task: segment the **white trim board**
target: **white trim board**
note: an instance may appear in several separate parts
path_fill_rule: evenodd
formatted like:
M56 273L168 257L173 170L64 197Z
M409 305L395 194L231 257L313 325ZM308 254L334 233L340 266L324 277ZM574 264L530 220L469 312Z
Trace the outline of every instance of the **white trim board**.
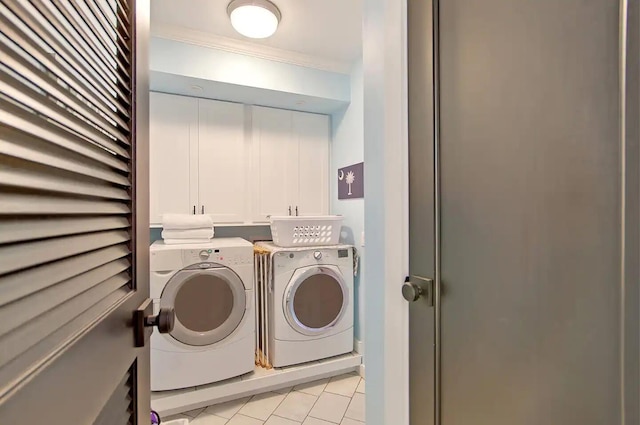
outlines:
M163 416L168 416L257 394L289 387L316 380L330 377L353 371L358 371L362 361L362 356L354 352L344 355L302 365L269 370L257 367L253 373L218 383L202 386L173 391L155 392L151 394L151 408Z
M201 31L179 26L164 24L154 24L151 29L152 36L224 51L284 63L343 74L350 74L353 64L345 62L272 47Z
M363 49L364 96L364 160L370 172L365 173L365 229L368 247L364 264L365 287L365 324L375 323L375 327L365 325L367 380L366 415L368 425L409 425L409 370L408 303L402 298L400 288L408 272L408 170L407 85L406 0L377 0L364 2Z
M354 350L355 352L364 356L364 343L361 341L357 339L354 339Z

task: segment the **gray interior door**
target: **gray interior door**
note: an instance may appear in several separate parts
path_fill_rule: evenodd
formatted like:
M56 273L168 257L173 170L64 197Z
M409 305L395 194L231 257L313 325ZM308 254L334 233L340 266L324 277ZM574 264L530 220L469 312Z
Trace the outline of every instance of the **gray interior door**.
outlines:
M410 124L411 273L435 278L434 307L429 307L423 297L411 305L411 423L453 425L638 424L638 360L639 172L638 1L524 0L449 0L436 3L436 29L423 1L411 0L409 7ZM433 107L419 97L431 98Z
M0 5L0 253L0 423L16 425L29 424L149 424L149 347L134 343L134 312L149 298L148 157L148 0L53 1L47 0L21 1L1 0Z

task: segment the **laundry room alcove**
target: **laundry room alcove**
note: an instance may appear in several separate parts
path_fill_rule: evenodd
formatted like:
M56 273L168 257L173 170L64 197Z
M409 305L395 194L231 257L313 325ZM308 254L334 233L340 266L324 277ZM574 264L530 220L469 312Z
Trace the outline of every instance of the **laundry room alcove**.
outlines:
M364 283L361 271L364 258L364 199L351 191L355 174L345 180L349 167L362 167L364 147L363 124L362 0L354 0L347 5L339 0L310 0L306 6L290 0L256 1L278 18L274 34L265 38L247 38L230 17L244 2L235 0L152 1L150 56L150 210L152 298L158 307L174 305L165 301L169 294L182 305L176 311L179 330L152 336L151 405L163 418L267 392L276 392L314 381L355 373L364 377ZM341 217L331 247L282 248L268 245L274 238L270 227L273 217L311 218ZM204 217L211 220L211 235L198 229L167 228L166 216ZM232 316L232 312L245 311L232 322L207 312L205 297L218 299L216 307ZM255 331L254 364L248 364L247 334ZM268 248L270 265L260 263L260 251ZM175 246L167 241L180 232L187 236ZM326 244L325 229L318 226L317 240ZM238 237L249 244L241 251L234 251ZM314 284L291 284L300 277ZM308 223L301 226L300 234L309 235ZM192 280L175 281L180 272ZM338 17L331 11L333 6L343 11ZM275 273L290 267L289 275Z

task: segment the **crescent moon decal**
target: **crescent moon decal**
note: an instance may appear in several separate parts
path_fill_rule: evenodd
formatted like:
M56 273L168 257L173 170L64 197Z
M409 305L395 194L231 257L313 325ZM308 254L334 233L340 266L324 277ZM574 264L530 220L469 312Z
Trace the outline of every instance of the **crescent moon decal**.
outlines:
M339 179L341 182L344 178L344 172L343 170L339 170Z

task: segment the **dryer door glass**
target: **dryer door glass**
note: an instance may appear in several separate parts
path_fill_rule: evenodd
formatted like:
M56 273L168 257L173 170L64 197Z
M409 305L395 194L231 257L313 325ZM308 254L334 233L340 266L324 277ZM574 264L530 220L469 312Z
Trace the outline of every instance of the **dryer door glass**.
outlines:
M292 282L287 298L287 317L292 327L302 333L309 335L316 335L325 332L341 319L346 309L348 293L343 278L330 267L311 267L300 275L298 279Z
M176 317L186 328L198 332L207 332L219 328L228 318L233 310L234 300L233 293L227 281L216 276L201 274L195 274L185 280L176 295L174 304Z
M177 340L185 344L197 346L211 345L224 339L234 332L243 320L246 307L246 298L244 286L239 277L231 270L225 267L212 264L210 268L203 268L199 265L193 266L177 273L167 284L162 294L160 303L160 307L174 307L176 315L176 319L174 328L170 335Z

